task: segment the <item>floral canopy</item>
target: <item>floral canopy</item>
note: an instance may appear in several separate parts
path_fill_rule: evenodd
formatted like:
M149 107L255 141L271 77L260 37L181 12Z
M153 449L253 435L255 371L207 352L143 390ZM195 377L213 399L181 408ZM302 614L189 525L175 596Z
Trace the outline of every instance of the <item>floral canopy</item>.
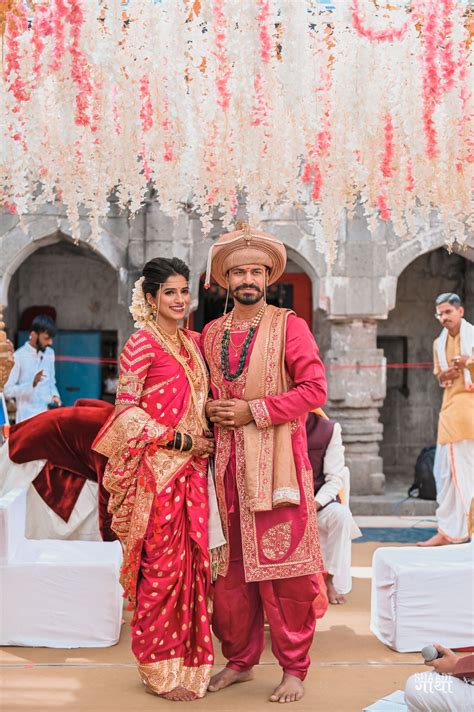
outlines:
M408 3L365 0L336 0L331 4L308 0L128 0L46 0L39 2L0 0L0 30L3 52L0 94L2 137L0 148L0 205L21 215L42 202L61 201L66 207L73 236L78 236L80 205L87 210L93 240L100 234L100 223L108 209L107 197L114 191L122 208L138 211L149 187L155 188L162 210L175 217L190 202L208 231L217 206L226 227L232 225L241 195L245 196L249 218L257 224L263 208L268 211L301 207L320 228L329 247L334 246L342 215L362 202L370 227L389 219L399 237L413 234L418 215L426 218L435 207L449 242L463 242L472 228L473 130L472 6L456 0L413 0Z

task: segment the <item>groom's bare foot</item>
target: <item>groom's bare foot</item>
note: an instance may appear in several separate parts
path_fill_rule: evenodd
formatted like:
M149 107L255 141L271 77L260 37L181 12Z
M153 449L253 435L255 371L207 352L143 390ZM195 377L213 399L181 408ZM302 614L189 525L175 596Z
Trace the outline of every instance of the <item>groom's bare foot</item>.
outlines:
M332 576L328 575L326 579L326 583L328 598L330 604L345 604L347 601L346 597L342 594L339 594L336 590L333 583Z
M451 543L444 535L438 533L426 541L418 542L417 545L419 547L427 547L440 546L447 545Z
M249 670L240 672L229 668L224 668L224 669L212 677L207 690L211 692L216 692L233 684L249 681L253 679L253 671Z
M302 681L295 676L285 673L283 675L282 681L274 691L270 698L270 701L284 703L297 701L301 700L304 694L304 689Z

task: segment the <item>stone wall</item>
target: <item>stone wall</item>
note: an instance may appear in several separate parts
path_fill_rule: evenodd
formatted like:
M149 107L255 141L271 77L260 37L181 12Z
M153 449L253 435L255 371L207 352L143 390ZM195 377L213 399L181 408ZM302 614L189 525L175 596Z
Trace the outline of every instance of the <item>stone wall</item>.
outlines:
M468 295L468 316L472 317L472 288L467 286L467 277L472 275L472 263L463 269L468 260L439 249L445 241L434 211L427 222L421 216L412 239L397 238L389 224L380 224L376 234L371 236L361 209L350 219L341 219L337 258L330 270L321 247L325 240L321 230L314 231L302 210L282 213L277 210L270 215L262 211L261 227L284 241L293 264L311 278L314 332L328 367L328 411L341 422L354 494L376 494L383 491L385 476L412 471L413 460L420 448L433 440L440 394L428 371L408 371L406 382L394 372L388 371L388 394L383 344L390 359L400 358L401 337L406 338L408 360L431 360L431 341L439 328L433 318L432 297L441 290L457 288L461 272ZM92 245L88 241L90 231L85 214L80 217L80 248L71 244L70 229L61 205L44 206L20 219L14 215L0 214L0 304L9 302L6 314L10 328L15 329L17 317L29 300L44 303L55 300L61 326L67 313L67 325L85 329L88 324L118 331L119 348L134 329L128 310L132 288L146 260L159 256L179 256L190 264L193 308L197 307L200 275L205 270L208 250L223 227L216 218L210 236L203 236L198 218L188 207L175 223L162 213L152 193L145 200L143 209L133 218L121 211L113 197L100 241ZM57 261L57 275L49 277L46 253ZM474 239L463 257L474 259ZM411 318L416 304L420 310L420 318ZM241 205L237 219L246 216Z

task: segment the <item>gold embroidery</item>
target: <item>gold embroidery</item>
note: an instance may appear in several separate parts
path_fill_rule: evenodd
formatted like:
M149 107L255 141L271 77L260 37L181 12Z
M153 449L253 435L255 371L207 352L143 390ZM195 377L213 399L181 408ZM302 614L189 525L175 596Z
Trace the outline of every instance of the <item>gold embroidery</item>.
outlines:
M292 521L288 522L284 522L271 527L265 531L261 538L262 544L262 551L267 558L273 561L283 558L289 550L291 543L291 535Z
M253 417L255 422L258 429L262 429L266 428L271 427L272 424L268 410L264 399L256 399L248 402Z
M133 366L137 363L144 361L149 361L153 357L154 353L150 345L149 350L145 352L134 358L128 358L123 351L121 357L121 361L125 363L129 368ZM135 351L134 354L135 356Z
M140 341L136 342L132 344L126 344L123 351L127 356L131 357L135 356L139 354L146 349L151 349L152 347L148 340L143 336L142 336Z
M300 474L303 486L301 501L298 509L302 516L306 516L306 525L302 536L297 546L284 562L274 563L262 562L259 556L259 545L255 519L259 515L250 511L245 485L245 464L243 440L243 436L240 431L236 431L236 473L239 496L241 502L240 511L242 538L242 546L246 581L257 581L291 577L316 573L324 570L320 549L319 534L317 528L315 507L312 488L312 476L310 471L302 470Z
M155 385L151 386L143 391L142 396L143 397L144 397L162 388L178 378L179 378L179 374L177 374ZM176 392L176 389L174 389L174 392Z
M195 667L190 667L184 664L184 658L173 658L154 663L138 664L138 669L143 682L150 690L156 694L161 694L169 692L177 687L182 687L194 693L199 697L204 697L209 683L212 667L211 663Z
M139 401L145 379L145 377L139 377L136 372L122 371L120 375L116 395L116 404L130 404L137 405Z

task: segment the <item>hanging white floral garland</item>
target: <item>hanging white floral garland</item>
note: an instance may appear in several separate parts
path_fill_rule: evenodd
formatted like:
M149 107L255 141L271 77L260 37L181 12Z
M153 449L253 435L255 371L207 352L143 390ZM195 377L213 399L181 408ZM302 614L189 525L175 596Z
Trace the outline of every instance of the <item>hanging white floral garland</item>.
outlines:
M184 204L192 203L208 232L217 205L227 227L234 221L240 193L245 195L250 219L258 223L262 206L268 211L302 206L319 225L332 252L344 210L351 213L360 200L373 229L379 220L391 221L398 236L409 236L415 232L417 218L437 209L449 242L463 242L472 226L473 144L473 70L470 56L472 15L466 2L454 0L414 0L406 6L376 9L369 0L349 0L328 11L312 0L201 0L149 2L138 0L97 4L97 0L45 0L37 4L11 0L0 8L0 27L4 48L0 98L4 139L0 145L0 202L4 208L22 215L40 202L58 200L65 204L73 235L78 238L81 205L87 210L93 239L98 238L111 191L115 191L121 207L138 211L151 184L156 190L162 210L176 218Z

